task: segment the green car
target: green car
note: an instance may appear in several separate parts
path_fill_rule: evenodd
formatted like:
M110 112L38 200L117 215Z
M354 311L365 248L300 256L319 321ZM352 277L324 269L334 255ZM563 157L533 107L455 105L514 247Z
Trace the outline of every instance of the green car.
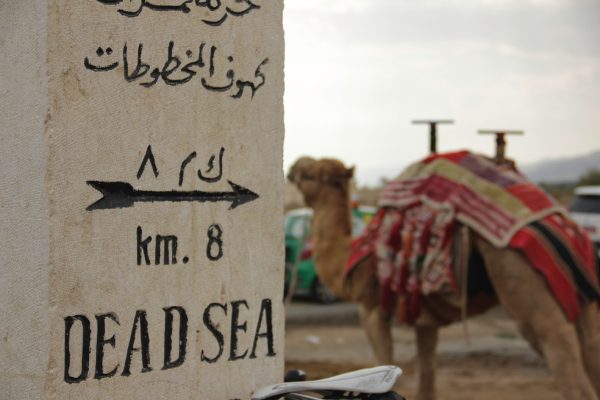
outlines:
M313 212L311 208L303 208L290 211L285 215L285 292L287 293L291 285L294 287L294 295L301 295L308 296L322 303L329 303L336 300L335 296L320 282L316 272L314 259L312 257L313 244L310 238L311 221ZM353 237L359 236L372 218L376 211L376 207L358 206L353 209Z

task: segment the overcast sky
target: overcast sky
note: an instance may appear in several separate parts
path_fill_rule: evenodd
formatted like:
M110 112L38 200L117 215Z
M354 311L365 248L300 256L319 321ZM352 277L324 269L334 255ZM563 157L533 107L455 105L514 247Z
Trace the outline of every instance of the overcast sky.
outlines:
M508 155L522 163L581 154L600 149L600 0L285 0L286 59L285 119L286 123L285 169L301 155L336 157L357 167L359 183L376 183L381 174L393 175L428 152L428 127L409 124L413 118L453 118L455 126L441 126L438 146L440 151L467 148L492 155L494 151L494 138L476 135L477 128L521 129L527 131L524 137L509 138Z

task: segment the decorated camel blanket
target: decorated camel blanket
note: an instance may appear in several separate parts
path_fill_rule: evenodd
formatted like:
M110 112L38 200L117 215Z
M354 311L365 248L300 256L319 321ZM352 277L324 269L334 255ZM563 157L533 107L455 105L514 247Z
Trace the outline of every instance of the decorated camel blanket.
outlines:
M392 300L400 296L407 304L402 314L403 322L412 322L418 315L421 296L436 293L450 293L458 289L454 274L457 230L460 225L466 226L493 245L499 248L509 247L520 251L534 268L543 275L553 294L571 321L578 316L581 302L600 301L599 273L594 247L588 237L568 216L562 206L512 167L500 167L487 158L465 151L431 156L411 166L386 186L380 198L378 212L360 238L354 240L346 270L347 274L365 257L375 254L377 258L377 275L383 290L382 304L391 312L396 303Z

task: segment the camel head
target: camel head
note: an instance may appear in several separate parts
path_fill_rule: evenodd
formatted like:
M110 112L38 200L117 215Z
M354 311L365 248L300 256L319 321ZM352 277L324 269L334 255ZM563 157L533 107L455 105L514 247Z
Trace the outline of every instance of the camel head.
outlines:
M333 195L343 196L346 200L349 195L349 181L353 177L354 167L346 168L342 162L334 159L322 159L318 160L308 157L300 157L289 170L288 179L295 184L303 195L306 203L309 207L313 207L326 198Z

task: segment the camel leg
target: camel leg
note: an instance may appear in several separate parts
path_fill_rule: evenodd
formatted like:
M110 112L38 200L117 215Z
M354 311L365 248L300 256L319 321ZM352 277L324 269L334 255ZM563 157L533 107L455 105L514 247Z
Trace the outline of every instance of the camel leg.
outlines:
M383 310L381 306L369 307L359 304L358 310L360 319L370 344L378 363L382 365L389 365L393 363L393 344L391 334L391 319Z
M577 322L577 327L581 345L586 370L599 398L600 398L600 310L597 303L591 303L583 306L580 317Z
M415 329L417 345L418 369L418 387L417 400L435 400L435 380L436 358L436 352L438 337L438 327L433 325L427 325L423 326L417 325Z
M585 370L575 325L570 323L548 290L544 280L526 261L518 252L505 249L500 251L482 240L478 240L478 246L484 258L489 276L501 303L509 314L517 323L521 330L533 335L554 377L556 385L566 400L599 400Z

